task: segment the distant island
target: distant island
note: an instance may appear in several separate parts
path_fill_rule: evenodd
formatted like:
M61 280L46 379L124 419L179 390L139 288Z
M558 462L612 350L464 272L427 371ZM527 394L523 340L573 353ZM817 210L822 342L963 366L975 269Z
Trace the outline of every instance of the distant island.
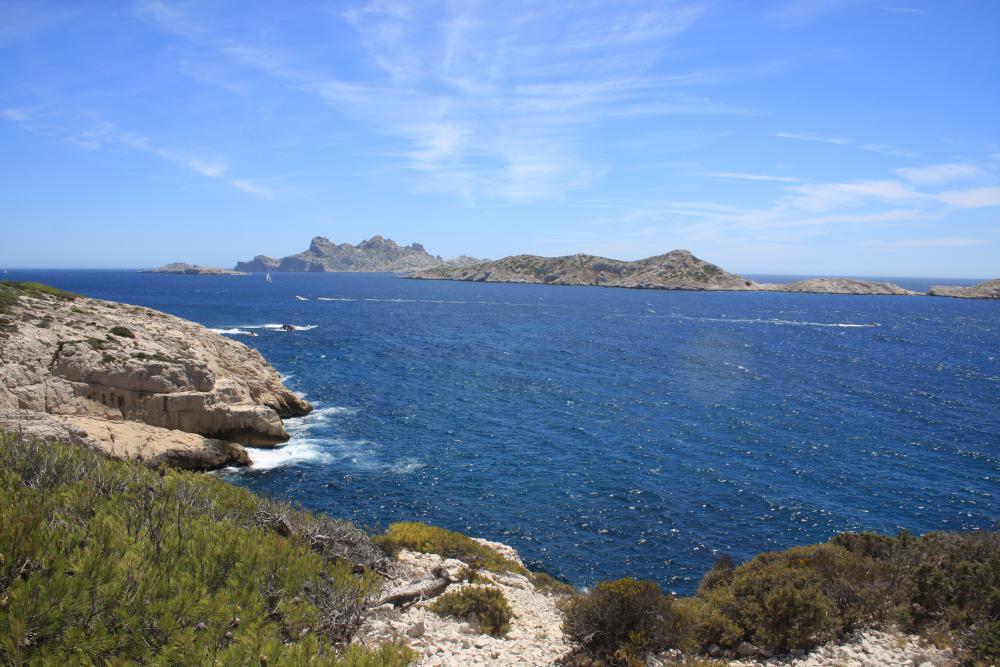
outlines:
M673 250L668 253L634 261L625 261L585 254L556 257L517 255L496 260L464 265L441 265L414 272L407 276L414 279L616 287L627 288L708 291L774 291L834 294L915 296L923 294L892 283L848 278L813 278L785 284L761 283L729 272L697 257L687 250ZM928 294L934 296L951 296L967 298L1000 298L1000 279L969 287L933 287Z
M419 242L406 246L400 246L392 240L377 235L356 245L345 243L337 244L322 236L315 237L306 251L279 259L257 254L252 260L237 262L235 270L245 272L408 272L442 266L466 266L480 263L484 260L462 256L448 262L439 256L431 255Z
M995 279L982 282L976 285L964 287L956 286L934 286L929 290L928 294L932 296L938 296L958 298L991 299L1000 299L1000 279Z
M247 275L246 272L235 270L222 268L206 267L184 263L177 262L164 265L158 268L142 271L142 273L161 273L172 274L195 275Z

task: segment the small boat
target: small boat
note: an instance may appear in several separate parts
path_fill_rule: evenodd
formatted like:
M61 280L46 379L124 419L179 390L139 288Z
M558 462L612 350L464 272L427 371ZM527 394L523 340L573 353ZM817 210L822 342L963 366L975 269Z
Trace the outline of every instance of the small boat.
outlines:
M295 298L300 301L308 301L309 299L305 297L297 295L296 296Z
M871 327L879 327L881 326L880 323L876 322L868 322L867 321L866 326Z
M284 331L294 331L298 328L293 325L287 324L282 324L279 328L279 330Z
M268 271L265 278L266 282L270 283L273 282L272 276L270 271Z

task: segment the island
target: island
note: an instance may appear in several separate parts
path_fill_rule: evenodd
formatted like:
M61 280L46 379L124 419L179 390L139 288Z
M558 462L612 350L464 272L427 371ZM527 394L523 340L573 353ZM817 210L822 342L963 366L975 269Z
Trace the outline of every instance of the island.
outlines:
M435 266L405 275L410 279L593 286L647 289L708 291L753 291L856 295L918 296L924 293L906 289L893 283L855 278L811 278L784 284L759 282L728 272L716 265L696 257L688 250L677 249L664 254L633 261L625 261L586 254L552 257L529 255L514 255L493 261ZM928 295L991 299L1000 298L1000 280L992 280L970 287L933 287Z
M177 262L164 265L159 268L141 271L143 273L181 274L184 275L211 275L222 276L227 275L231 276L244 275L248 275L247 272L222 268L206 267L184 263Z
M973 299L1000 299L1000 279L994 279L970 286L934 286L929 290L928 294L932 296Z
M306 251L279 259L259 254L251 260L238 262L235 267L237 271L250 272L410 272L441 266L464 266L484 261L465 256L448 261L427 252L423 245L415 243L402 247L392 240L376 235L355 245L348 243L337 244L322 236L314 237Z
M113 456L198 469L251 462L244 446L271 448L289 440L281 419L305 415L313 408L284 386L277 371L255 350L194 323L155 310L83 297L36 283L0 282L0 427L51 439L85 443Z

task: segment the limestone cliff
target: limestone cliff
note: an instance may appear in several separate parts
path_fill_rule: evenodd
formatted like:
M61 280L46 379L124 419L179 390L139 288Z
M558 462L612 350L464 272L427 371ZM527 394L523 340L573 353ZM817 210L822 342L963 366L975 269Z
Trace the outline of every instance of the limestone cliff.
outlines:
M324 237L315 237L306 251L280 259L259 255L249 262L237 262L236 270L258 272L268 271L285 272L332 272L336 271L359 272L389 272L408 271L427 268L444 264L444 259L429 254L420 243L414 243L408 246L400 246L391 239L375 236L355 246L349 243L336 244Z
M190 467L211 467L229 462L246 463L248 458L239 443L268 448L289 440L280 418L307 414L312 407L283 386L278 374L256 351L191 322L150 309L75 296L38 286L4 283L0 303L0 409L6 410L0 422L8 428L21 416L51 429L61 425L85 434L74 439L97 445L109 453L146 460L162 460ZM31 413L44 413L58 418L45 420Z
M934 286L929 290L928 294L932 296L938 296L958 298L993 299L1000 299L1000 279L989 280L975 285L965 287L955 286Z

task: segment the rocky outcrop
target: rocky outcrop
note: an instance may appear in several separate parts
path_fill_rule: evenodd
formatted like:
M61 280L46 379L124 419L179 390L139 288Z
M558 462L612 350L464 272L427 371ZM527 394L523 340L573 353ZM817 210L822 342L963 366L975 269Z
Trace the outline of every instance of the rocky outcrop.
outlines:
M932 286L928 293L931 296L937 296L959 298L986 299L1000 299L1000 278L983 282L976 285L963 287L959 286Z
M685 250L675 250L665 254L631 262L583 254L551 258L528 255L519 255L465 267L439 267L412 274L413 279L443 279L488 282L527 283L562 285L589 285L611 287L693 290L751 290L757 288L757 283L725 271L715 265L702 260Z
M221 268L204 267L185 263L169 263L158 268L145 271L142 273L161 273L191 275L248 275L243 271L237 271L229 269Z
M141 307L79 297L72 298L3 285L4 297L11 303L0 318L0 409L5 410L4 428L51 428L66 427L62 438L94 445L113 455L195 468L249 462L241 444L269 448L289 440L280 418L306 415L312 407L282 385L279 375L258 352L189 321Z
M475 258L465 255L461 255L457 257L446 261L444 265L451 267L466 267L478 265L490 261L488 260Z
M917 295L921 293L905 289L893 283L844 278L813 278L786 284L760 284L759 289L770 291L803 292L829 294L876 295Z
M421 244L415 243L408 246L400 246L390 239L375 236L356 245L346 243L337 244L324 237L314 237L307 251L280 259L259 255L249 262L238 262L235 270L258 272L268 271L285 272L399 272L423 269L444 264L444 259L429 254Z

